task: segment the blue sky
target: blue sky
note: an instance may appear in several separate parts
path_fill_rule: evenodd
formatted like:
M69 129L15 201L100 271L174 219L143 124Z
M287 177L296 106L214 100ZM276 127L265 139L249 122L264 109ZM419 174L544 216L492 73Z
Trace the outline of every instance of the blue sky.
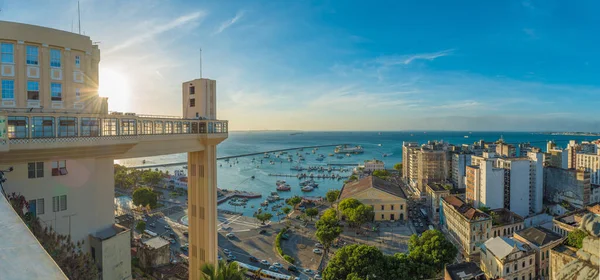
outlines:
M218 81L218 118L230 120L230 129L373 130L600 130L600 119L597 114L600 103L600 19L597 15L600 3L595 1L223 1L151 0L147 1L81 0L82 30L95 41L99 41L102 54L101 67L101 93L109 97L109 107L114 110L173 115L181 114L181 82L199 77L198 49L203 48L203 76ZM77 30L77 1L52 1L0 0L0 19L41 25L70 31L73 22Z

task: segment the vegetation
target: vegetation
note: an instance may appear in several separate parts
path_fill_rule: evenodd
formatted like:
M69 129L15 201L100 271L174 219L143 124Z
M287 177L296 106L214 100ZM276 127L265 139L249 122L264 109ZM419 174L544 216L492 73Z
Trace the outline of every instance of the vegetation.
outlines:
M450 191L454 189L452 185L448 184L444 184L446 185L443 185L443 187L445 190L449 190Z
M265 222L270 220L273 216L271 213L261 213L256 215L256 219L258 219L263 224L265 224Z
M356 175L352 175L343 183L347 183L357 181L359 179Z
M294 208L302 201L302 198L298 196L296 196L289 198L286 202L286 203Z
M218 268L215 268L213 264L207 263L203 264L201 268L202 275L200 279L207 280L242 280L246 279L245 275L246 271L245 269L238 266L236 262L227 263L223 261L219 261Z
M316 227L317 229L315 234L317 238L325 248L325 251L327 251L333 243L336 238L338 238L342 231L342 228L339 222L337 211L333 209L327 209L322 215L318 222L317 220Z
M326 194L326 198L329 203L332 204L337 200L340 194L340 190L329 190Z
M569 232L566 239L565 244L569 246L581 249L583 245L583 239L587 236L586 232L580 229L576 229L576 230Z
M309 217L310 217L311 222L313 219L313 217L317 216L319 212L317 208L308 208L307 210L306 208L305 214Z
M282 208L282 212L286 215L289 215L287 214L291 213L292 209L290 207L286 206Z
M484 206L480 206L478 209L483 212L487 214L489 214L491 211L492 210L488 207Z
M164 177L164 173L161 171L144 170L141 175L142 181L146 184L153 186L157 185L161 182Z
M277 235L275 239L275 243L276 249L279 255L281 256L287 261L292 264L296 263L295 262L295 259L292 257L283 253L283 251L281 247L281 240L283 235L287 232L287 228L283 228Z
M393 167L394 169L400 172L402 172L402 170L403 164L401 163L396 163Z
M65 235L57 234L52 228L42 227L40 220L31 213L25 213L23 209L28 209L28 202L22 195L13 193L7 197L16 213L18 214L43 247L69 279L98 279L98 269L91 255L82 251L83 241L79 241L74 244L69 235Z
M415 235L411 236L409 243L409 254L398 253L393 256L387 256L382 253L376 247L364 245L352 245L346 246L337 251L335 256L332 258L323 272L323 279L329 280L338 279L411 279L434 278L443 268L443 263L449 263L453 260L457 253L457 249L448 241L444 237L442 233L436 230L428 230L419 237Z
M124 166L115 163L114 168L114 177L115 185L121 188L126 189L131 189L137 187L138 182L139 184L141 174L139 170L133 169L129 169Z
M359 227L366 222L373 220L374 216L374 212L372 206L363 204L359 201L353 198L348 198L341 201L338 207L342 215L345 216L350 225L353 226Z
M386 170L376 170L371 174L374 176L382 179L387 180L390 175L390 173Z
M136 230L139 232L144 232L144 231L146 228L146 222L142 221L139 221L136 226Z
M157 206L158 195L151 189L147 187L143 187L145 188L140 188L136 189L133 193L133 201L134 205L139 206L145 206L149 205L152 209L156 208Z

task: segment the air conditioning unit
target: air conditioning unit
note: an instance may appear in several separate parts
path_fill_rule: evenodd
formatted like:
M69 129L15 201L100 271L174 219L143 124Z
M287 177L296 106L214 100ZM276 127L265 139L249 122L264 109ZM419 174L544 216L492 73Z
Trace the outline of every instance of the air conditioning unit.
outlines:
M110 115L123 115L123 113L121 112L110 112Z
M135 116L136 114L137 113L127 112L129 113L125 113L125 115L130 116Z

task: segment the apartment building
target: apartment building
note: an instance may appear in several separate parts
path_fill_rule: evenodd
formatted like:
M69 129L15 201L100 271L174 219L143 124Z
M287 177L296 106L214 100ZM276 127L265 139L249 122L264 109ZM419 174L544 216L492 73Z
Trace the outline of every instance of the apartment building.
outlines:
M505 157L516 157L516 148L514 145L505 143L501 140L499 140L496 144L495 149L495 153L500 156Z
M576 160L575 169L582 169L590 173L590 184L600 185L600 154L591 154L578 153L576 156Z
M441 198L442 206L440 217L441 224L459 243L461 253L468 259L474 259L479 252L479 246L491 237L492 221L491 217L483 212L472 207L456 196L449 195Z
M583 169L565 169L553 167L546 167L544 170L544 198L548 201L558 203L565 201L574 206L580 209L591 203L591 186L590 173Z
M425 196L425 188L428 183L433 182L446 182L449 176L448 169L449 162L448 147L448 143L434 141L430 141L420 146L413 142L407 142L403 143L403 178L415 191L419 195Z
M568 151L554 148L550 148L545 154L544 152L544 162L545 166L567 169L568 167Z
M417 171L417 163L416 152L419 148L418 142L403 142L402 154L403 165L402 176L406 183L411 186L416 185Z
M452 153L452 172L451 181L456 188L460 188L462 189L466 188L465 180L466 170L467 166L471 165L471 154L467 153Z
M440 199L444 197L449 196L451 192L452 187L448 185L444 185L437 183L429 183L426 187L426 203L425 203L429 217L430 221L435 224L439 224L441 202Z
M544 279L550 278L550 253L553 248L560 245L564 240L565 238L543 227L538 226L528 228L515 233L514 238L516 240L526 244L535 251L535 277L540 276L546 278Z
M92 253L104 279L131 279L130 244L129 231L114 225L114 160L188 152L189 187L190 278L198 279L200 266L205 262L216 263L217 255L216 212L216 145L227 138L228 122L216 120L216 102L200 90L183 94L184 101L196 96L194 104L183 102L184 112L190 112L209 103L210 112L193 113L193 118L176 116L149 116L132 113L109 112L107 99L98 96L100 50L88 36L32 25L0 21L0 47L2 51L0 65L0 123L6 124L6 132L0 139L0 169L14 168L13 172L7 173L4 188L7 193L20 193L29 200L29 212L59 233L70 235L73 241L84 241L83 251ZM184 88L193 83L215 84L213 80L201 79L183 83Z
M596 215L600 215L600 203L595 203L587 206L583 209L576 210L565 214L560 216L554 217L553 222L553 226L552 230L556 233L562 236L567 236L569 232L573 231L576 229L580 228L582 222L585 215L591 213Z
M480 267L488 278L492 278L513 279L520 280L524 279L531 280L535 278L535 252L530 246L512 238L504 237L496 237L488 240L481 246L480 263Z

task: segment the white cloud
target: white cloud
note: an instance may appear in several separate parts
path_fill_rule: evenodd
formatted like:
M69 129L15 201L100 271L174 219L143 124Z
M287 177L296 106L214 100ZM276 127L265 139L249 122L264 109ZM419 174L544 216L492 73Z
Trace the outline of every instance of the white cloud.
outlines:
M390 56L383 56L376 59L377 63L385 66L400 65L408 65L414 61L419 60L425 60L432 61L440 57L447 56L453 54L454 50L450 48L449 50L445 50L437 52L431 53L414 54L410 55Z
M146 31L142 33L130 38L124 42L104 52L104 54L109 54L131 46L138 45L143 42L151 39L158 35L168 31L182 26L188 23L192 22L205 16L205 13L201 11L196 12L192 13L178 17L174 19L167 23L155 24L146 24L145 30Z
M219 27L213 34L214 35L218 34L222 32L234 24L243 17L245 12L243 11L238 11L234 17L222 23Z

